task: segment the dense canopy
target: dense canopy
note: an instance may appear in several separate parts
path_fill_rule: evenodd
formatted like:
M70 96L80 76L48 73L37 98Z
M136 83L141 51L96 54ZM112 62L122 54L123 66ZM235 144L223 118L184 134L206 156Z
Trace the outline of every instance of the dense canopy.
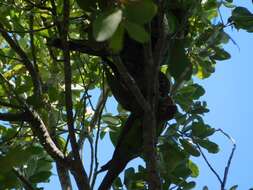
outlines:
M38 189L40 183L48 182L54 171L52 167L54 162L62 189L72 189L76 185L78 189L95 189L98 185L100 190L112 189L164 189L192 189L196 186L194 180L199 174L198 165L191 160L192 157L204 156L202 148L213 154L219 153L219 146L209 138L218 130L205 123L203 117L209 110L206 102L200 100L206 90L192 79L196 77L203 80L215 72L215 63L219 61L230 59L230 54L222 46L230 41L235 42L224 30L229 27L253 32L253 14L246 8L234 5L232 0L110 0L106 1L100 0L1 0L0 5L0 131L0 189ZM108 136L115 147L111 160L106 164L99 162L98 149L100 142L105 140L104 136ZM111 113L106 109L106 102L112 95L118 103L117 112ZM138 157L142 158L147 165L136 168L126 168L127 163ZM231 156L223 177L217 176L221 189L225 190ZM232 11L228 21L222 18L221 7ZM97 180L98 175L105 170L106 174L102 181ZM98 99L91 96L94 91L101 94ZM122 170L124 175L120 178L118 177ZM84 146L85 142L89 143L89 148ZM83 167L88 162L89 167ZM74 180L69 180L71 174ZM222 131L226 137L230 136Z

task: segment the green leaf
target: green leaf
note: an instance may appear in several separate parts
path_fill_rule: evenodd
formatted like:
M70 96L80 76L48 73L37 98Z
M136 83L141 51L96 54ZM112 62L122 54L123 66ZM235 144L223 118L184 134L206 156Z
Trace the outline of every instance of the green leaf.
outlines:
M80 8L85 11L91 11L96 9L96 0L76 0L77 3Z
M57 136L56 139L57 145L59 146L60 150L64 150L64 149L66 145L66 141L63 137L59 136Z
M224 0L223 4L225 7L230 8L235 8L236 6L234 4L227 1L226 3Z
M214 154L219 152L219 146L215 143L208 140L202 139L196 139L195 141L202 147L206 149L206 151L207 149L209 153L214 153Z
M238 186L239 185L235 185L229 188L231 189L228 190L237 190Z
M119 130L117 131L110 131L109 136L111 141L114 146L116 146L118 141L119 135Z
M127 19L128 20L132 22L140 24L144 24L151 21L151 20L155 15L157 11L157 7L155 3L154 4L152 0L143 0L139 1L129 1L126 5L125 10L124 8L124 13Z
M192 134L194 137L198 137L202 139L206 138L206 137L210 136L215 133L215 129L210 127L209 125L205 125L204 123L200 122L193 122L192 125Z
M45 171L50 171L52 168L52 161L44 157L41 158L37 160L37 164L36 173L38 172Z
M191 78L192 72L192 66L190 61L186 53L184 46L184 42L180 40L176 40L176 41L170 43L169 54L169 58L168 62L171 75L176 79L174 80L178 80L182 78L186 80L188 80Z
M200 156L200 153L193 144L184 139L180 139L180 142L185 150L190 154L193 156L197 157Z
M192 181L191 182L185 183L183 185L183 190L188 190L192 189L196 186L196 182Z
M5 175L1 175L0 173L0 189L14 189L14 188L16 189L17 187L21 187L20 181L18 180L16 175L13 175L15 174L11 171L9 172L3 174ZM1 164L1 168L2 170L2 166Z
M183 161L182 162L179 166L178 165L172 173L173 176L177 178L183 178L185 179L190 176L192 172L189 168L187 162Z
M33 183L37 183L44 182L48 181L50 177L52 174L50 171L43 171L38 173L37 173L29 178L29 181Z
M202 190L209 190L207 186L204 186Z
M198 99L205 94L205 89L201 86L198 84L190 84L192 85L188 85L180 89L179 93L188 98L193 99L191 100L196 100Z
M201 79L208 78L214 71L215 73L215 66L213 62L208 60L204 60L202 59L198 61L197 70L198 70L196 74L197 77Z
M1 172L6 172L11 170L13 166L14 167L17 167L22 165L31 157L33 153L28 149L29 150L22 149L22 147L20 146L18 146L13 148L4 156L0 157Z
M161 167L162 165L161 171L162 171L167 174L171 174L175 169L178 166L185 160L186 156L184 152L180 149L179 149L178 145L176 145L172 143L166 143L164 144L159 146L160 151L162 159L161 158L162 162Z
M101 42L107 40L112 37L115 32L117 29L122 19L122 10L120 9L115 9L111 11L104 12L97 17L93 24L93 33L95 40Z
M191 172L191 177L195 177L194 178L199 176L199 169L197 165L193 162L190 160L189 161L189 169L190 169L192 173Z
M105 115L102 116L102 121L109 125L111 125L115 126L120 124L120 119L116 117L109 114Z
M167 28L166 28L170 34L174 34L172 33L176 32L177 28L178 24L179 26L178 20L175 15L170 12L169 12L166 14L167 18Z
M132 167L127 169L126 168L124 175L124 183L127 187L129 185L131 180L135 173L134 168Z
M231 58L231 56L228 52L223 49L219 48L215 48L215 54L213 56L209 56L213 59L218 60L223 61L221 60L226 60Z
M125 27L130 37L139 42L142 43L148 42L150 38L149 34L148 34L143 26L135 23L126 21L124 24Z
M195 90L193 95L193 99L197 100L198 99L205 94L205 89L201 86L198 84L193 84L193 85L195 88Z
M122 48L123 47L124 33L124 29L123 25L119 25L119 26L116 31L111 38L109 42L109 46L112 50L115 53L119 52Z
M123 186L121 179L118 177L114 180L113 187L113 189L116 190L121 190Z
M27 148L26 151L30 153L29 154L33 155L42 154L44 150L41 146L31 146Z
M232 15L229 19L229 21L233 21L236 28L239 29L244 29L248 31L249 32L253 32L253 15L247 8L243 7L237 7L233 10Z

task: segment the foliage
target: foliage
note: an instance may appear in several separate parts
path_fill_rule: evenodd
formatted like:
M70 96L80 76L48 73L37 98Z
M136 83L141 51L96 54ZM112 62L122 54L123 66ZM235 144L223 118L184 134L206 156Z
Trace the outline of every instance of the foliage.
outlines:
M174 119L168 123L157 140L157 154L159 158L158 166L162 181L162 189L192 189L196 186L194 180L199 174L198 165L191 160L192 156L197 157L202 155L202 149L206 149L210 153L219 153L219 146L209 138L216 132L214 128L205 123L203 117L209 110L206 102L201 100L205 92L203 87L193 81L194 77L205 79L215 72L215 66L217 61L230 59L230 55L222 46L231 39L224 29L230 26L252 32L253 14L244 7L236 7L231 0L222 1L210 0L203 1L195 0L186 0L166 1L161 5L152 0L134 1L122 0L114 1L92 0L83 1L79 0L70 0L69 18L66 14L64 0L18 0L14 1L2 0L0 6L0 119L4 121L0 123L0 189L19 189L23 187L37 189L40 182L48 182L52 172L52 163L61 164L66 162L66 169L76 173L76 168L68 158L74 159L73 136L72 131L81 150L85 140L91 145L91 153L82 156L86 163L87 156L91 154L90 168L86 168L88 182L93 189L99 170L97 148L99 140L103 141L105 135L109 135L113 144L117 145L123 123L127 120L129 113L119 105L117 113L108 113L104 106L108 96L112 95L108 90L103 62L104 55L98 55L105 48L115 55L121 52L126 42L126 35L137 42L145 45L152 41L160 31L158 27L151 25L162 10L164 16L165 44L166 48L161 60L161 70L172 84L170 95L178 107L178 111ZM147 189L147 169L140 165L137 169L131 168L124 169L124 178L117 178L113 185L113 189ZM69 70L65 68L67 49L72 47L66 47L67 38L71 40L86 40L91 48L87 50L82 46L70 52L70 60L71 66ZM231 10L232 14L227 23L220 19L219 10L222 6ZM71 72L71 96L68 100L68 92L67 74ZM92 98L90 94L94 92L102 92L99 99ZM54 39L60 39L63 46L62 50ZM73 124L69 118L73 110ZM229 189L237 189L236 185ZM66 24L68 28L66 35ZM71 125L76 129L71 129Z

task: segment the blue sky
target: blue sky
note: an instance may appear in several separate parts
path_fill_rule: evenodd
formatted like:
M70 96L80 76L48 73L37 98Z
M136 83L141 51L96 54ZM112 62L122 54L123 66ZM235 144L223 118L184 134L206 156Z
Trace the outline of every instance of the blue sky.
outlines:
M252 105L253 90L252 88L253 76L252 72L253 66L252 49L253 39L253 35L240 30L239 32L228 28L227 30L232 38L235 40L239 47L239 50L232 42L225 46L225 49L229 51L232 56L230 60L217 63L216 72L211 77L199 82L205 87L206 93L203 99L207 101L210 109L210 113L206 114L205 121L215 128L221 128L232 136L236 140L237 148L232 163L228 179L228 187L237 184L239 185L238 189L246 190L253 186L253 174L252 170L253 154L251 151L252 141L252 118L253 114ZM215 155L208 155L209 158L214 167L222 174L232 147L231 143L222 135L214 135L216 136L212 139L220 145L221 149L220 153ZM204 185L208 185L212 189L219 189L218 182L214 176L203 161L203 159L198 159L194 160L199 164L201 169L199 178L198 179L198 185L196 189L200 189ZM250 0L238 0L233 3L246 7L252 11L253 6Z
M253 140L252 136L253 132L252 124L253 112L253 104L252 100L253 96L253 71L253 34L250 34L243 31L232 30L228 27L227 31L236 42L238 44L239 48L232 43L226 44L225 49L233 56L230 60L217 63L216 70L212 76L205 80L195 81L204 86L206 93L203 99L207 101L210 112L205 117L205 122L216 128L221 128L232 136L236 140L237 148L233 159L228 178L227 188L238 183L239 187L238 190L247 190L251 187L253 187L253 154L251 148ZM220 153L214 155L210 154L207 154L209 160L220 174L223 174L226 163L232 147L231 143L225 137L220 134L216 134L212 139L219 144L221 149ZM201 190L204 185L206 185L212 190L219 189L219 183L213 174L204 162L202 158L193 159L200 167L200 175L197 181L197 185L196 190ZM101 165L110 159L113 150L107 139L100 146L99 156L101 157ZM57 180L57 176L53 176L50 183L43 185L46 189L60 189L59 183ZM239 6L243 6L253 11L253 3L249 0L238 0L233 2ZM109 108L114 109L115 104L111 100L110 103ZM230 13L222 11L224 19ZM134 162L133 165L134 165L139 162ZM94 95L97 96L96 92Z

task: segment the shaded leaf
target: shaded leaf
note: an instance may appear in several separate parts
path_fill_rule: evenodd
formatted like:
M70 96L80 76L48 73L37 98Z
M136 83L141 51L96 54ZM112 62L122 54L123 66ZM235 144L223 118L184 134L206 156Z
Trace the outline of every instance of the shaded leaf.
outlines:
M178 80L182 78L186 80L189 80L191 76L192 72L192 66L190 61L188 57L184 48L184 42L179 40L176 41L170 44L172 45L171 46L169 52L169 57L168 63L171 75L176 79L174 80Z
M196 139L195 141L202 147L206 149L206 151L207 149L209 153L218 153L219 151L219 146L215 143L208 140L200 139Z
M198 151L196 147L194 147L194 145L186 140L184 139L180 139L180 142L185 150L190 154L193 156L197 156L196 157L200 156L200 152Z
M115 53L120 51L121 50L123 46L124 34L124 29L123 25L119 25L119 26L116 31L111 38L109 42L109 45L113 52L115 52Z
M157 7L155 3L154 4L152 0L144 0L140 1L129 1L126 5L124 12L125 15L128 20L132 22L140 24L144 24L150 21L155 15L157 11Z
M202 138L202 139L212 135L213 133L214 135L215 129L210 127L209 125L205 125L204 123L200 122L193 122L192 125L192 135L196 137Z
M196 186L196 182L192 181L191 182L185 183L183 184L183 188L184 190L188 190L192 189Z
M253 32L253 15L247 8L243 7L237 7L233 10L232 15L229 19L229 21L233 21L236 28L239 29L244 29L248 31L249 32Z
M124 24L127 31L130 37L139 42L142 43L148 42L150 37L148 33L147 33L145 29L142 25L136 24L132 22L127 22L127 20Z
M231 189L228 190L237 190L238 186L239 185L235 185L229 188Z
M43 171L38 173L37 173L29 178L29 181L33 183L37 183L44 182L48 180L49 180L50 176L51 176L51 172L49 171Z
M77 3L82 10L87 11L91 11L96 9L96 0L76 0Z
M219 48L215 48L215 54L212 56L210 57L213 59L223 61L221 60L226 60L231 58L230 54L223 49Z

